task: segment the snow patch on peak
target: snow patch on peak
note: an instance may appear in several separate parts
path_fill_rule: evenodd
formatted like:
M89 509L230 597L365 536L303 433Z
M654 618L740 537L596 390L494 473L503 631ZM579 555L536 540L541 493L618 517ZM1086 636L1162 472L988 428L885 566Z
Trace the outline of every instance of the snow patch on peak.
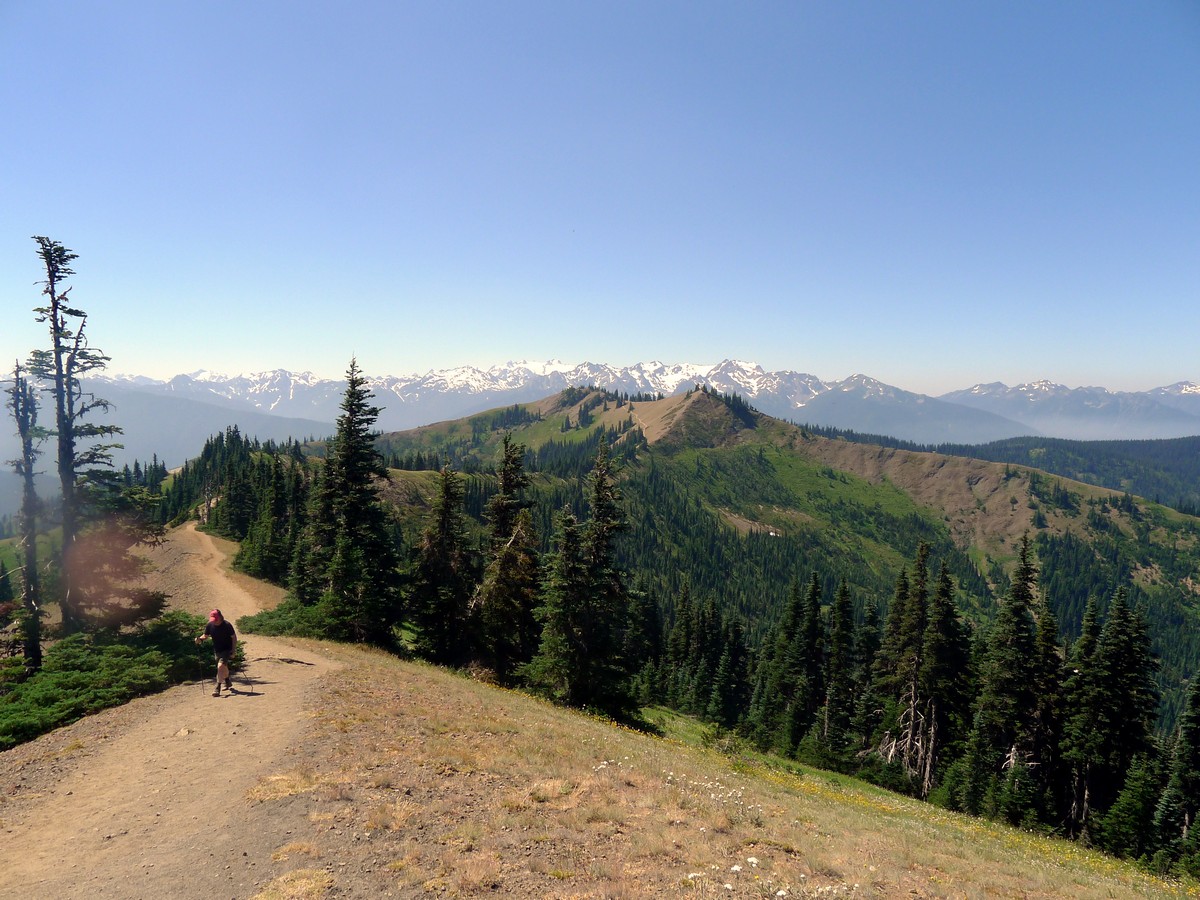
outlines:
M968 393L975 395L985 395L1002 394L1007 393L1010 389L1004 382L992 382L990 383L980 383L975 385L968 389Z
M116 373L106 376L105 380L115 385L156 386L161 386L168 383L165 381L145 376L120 373Z
M842 390L849 390L858 387L875 388L879 388L883 387L883 383L869 376L859 373L854 373L843 380L840 384Z
M760 365L754 362L745 361L736 359L726 359L719 366L729 368L731 367L746 370L760 372L764 371Z
M1042 379L1034 382L1025 383L1017 386L1015 390L1026 393L1048 393L1066 390L1068 389L1064 386L1046 379Z
M202 382L216 382L223 383L232 380L232 377L222 373L219 373L204 369L200 369L190 373L187 373L183 376L176 376L170 380L173 381L181 377L187 377L193 381Z
M576 368L577 364L564 362L558 359L553 359L544 361L532 361L528 360L510 361L488 368L488 373L503 373L507 370L523 369L536 375L543 376L569 372Z

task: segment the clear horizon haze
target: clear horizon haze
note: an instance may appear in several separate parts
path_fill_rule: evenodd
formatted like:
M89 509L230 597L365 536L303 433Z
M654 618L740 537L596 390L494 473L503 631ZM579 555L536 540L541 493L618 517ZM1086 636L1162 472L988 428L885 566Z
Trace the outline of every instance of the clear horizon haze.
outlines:
M264 2L187 4L0 1L0 295L8 311L0 347L12 365L46 340L31 310L41 302L35 235L49 235L77 253L71 300L88 312L91 344L111 357L109 372L164 378L201 369L232 374L281 368L340 378L352 356L367 375L398 375L511 361L715 363L730 357L837 381L855 372L931 396L985 382L1051 381L1134 391L1200 378L1200 165L1200 5L1192 0L1068 2L505 3Z

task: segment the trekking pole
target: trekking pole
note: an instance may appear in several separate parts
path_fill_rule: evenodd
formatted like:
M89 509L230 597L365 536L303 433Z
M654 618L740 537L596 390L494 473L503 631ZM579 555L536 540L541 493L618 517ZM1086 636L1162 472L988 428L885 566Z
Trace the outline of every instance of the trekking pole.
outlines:
M206 676L201 675L197 683L207 690L207 685L210 683ZM200 636L194 639L195 646L200 647L204 641Z
M237 673L239 677L240 682L249 689L248 692L250 696L254 696L255 692L252 681L247 673L248 665L244 658L242 665L238 667ZM231 675L232 673L232 665L231 667Z

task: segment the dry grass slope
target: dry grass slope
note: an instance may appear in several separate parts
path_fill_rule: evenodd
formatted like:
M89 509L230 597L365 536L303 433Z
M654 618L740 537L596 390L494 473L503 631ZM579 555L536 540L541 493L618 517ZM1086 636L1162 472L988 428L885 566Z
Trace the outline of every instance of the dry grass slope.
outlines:
M251 793L252 804L307 804L308 834L297 834L275 855L296 867L260 897L382 896L632 898L678 895L701 897L1035 897L1090 898L1200 896L1195 886L1159 882L1134 868L1068 844L946 813L875 789L816 773L797 776L636 733L430 667L350 648L334 648L346 667L330 677L317 702L312 741L295 770L275 773Z

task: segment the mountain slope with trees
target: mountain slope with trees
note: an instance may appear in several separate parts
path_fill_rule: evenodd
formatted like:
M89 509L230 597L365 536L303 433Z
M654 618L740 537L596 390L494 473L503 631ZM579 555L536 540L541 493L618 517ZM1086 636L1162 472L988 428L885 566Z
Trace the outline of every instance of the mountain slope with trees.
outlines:
M1022 467L831 439L762 415L735 396L699 390L668 398L571 389L545 400L373 440L373 451L390 469L377 488L392 509L371 531L395 543L399 592L379 616L397 623L391 634L358 637L472 671L564 702L636 722L638 706L661 704L698 717L763 750L856 774L942 805L1028 827L1068 834L1123 855L1161 855L1154 866L1188 868L1187 831L1138 842L1167 796L1168 751L1161 746L1190 715L1185 687L1197 670L1197 521L1155 504ZM186 513L199 500L211 526L242 541L241 566L260 558L268 520L278 533L303 534L328 516L327 483L345 450L341 429L331 445L263 447L230 432L179 474L164 506ZM292 603L244 625L330 636L338 622L335 607L294 590ZM279 548L292 584L314 556L299 542ZM1066 716L1077 708L1094 709L1101 729ZM285 485L286 503L267 502Z

